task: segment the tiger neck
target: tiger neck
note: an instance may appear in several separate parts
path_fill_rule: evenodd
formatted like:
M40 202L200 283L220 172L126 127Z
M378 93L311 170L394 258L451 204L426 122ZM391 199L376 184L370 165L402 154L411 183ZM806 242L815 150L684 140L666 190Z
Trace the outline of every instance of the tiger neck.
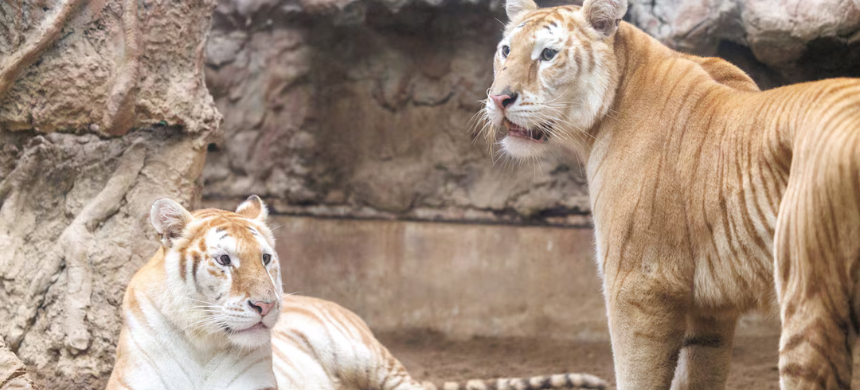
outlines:
M758 117L757 129L744 128L742 132L731 133L733 137L746 137L746 142L754 144L762 159L784 167L786 176L796 136L796 117L784 115L785 111L802 112L809 103L801 99L788 99L760 92L754 81L739 68L721 59L692 56L672 50L632 25L622 22L615 36L614 49L619 81L610 110L613 114L604 116L591 130L592 137L584 155L586 162L595 151L601 156L599 141L635 133L685 132L687 126L700 126L706 133L711 124L703 118L719 115L726 119ZM702 97L710 94L716 97L708 104L699 104ZM763 99L771 99L767 110L761 109ZM672 141L672 136L667 136L666 142Z
M615 46L619 82L610 112L593 129L585 159L593 214L598 225L607 221L632 218L633 210L626 214L616 209L619 197L628 196L633 191L646 191L654 196L651 201L663 208L651 214L692 213L691 220L704 221L698 227L722 223L736 216L724 217L726 205L747 205L769 223L747 232L760 243L754 256L760 263L764 275L770 266L776 216L787 185L796 126L786 126L790 121L785 111L804 112L799 103L769 92L761 92L741 70L724 61L690 56L671 50L632 26L627 25L617 31ZM672 236L683 242L685 232L681 230ZM697 199L708 199L708 204L694 204ZM763 200L754 204L745 203L747 199Z

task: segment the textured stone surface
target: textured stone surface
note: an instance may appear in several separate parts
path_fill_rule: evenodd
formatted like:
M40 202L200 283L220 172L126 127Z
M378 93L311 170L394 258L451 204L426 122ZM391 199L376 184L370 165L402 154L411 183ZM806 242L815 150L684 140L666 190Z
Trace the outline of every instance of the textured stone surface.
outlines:
M120 307L126 284L133 274L157 250L158 242L148 220L149 207L157 197L169 196L189 207L199 206L200 178L205 158L206 141L171 128L153 130L137 130L121 138L101 139L93 135L51 134L43 136L25 132L0 133L0 197L3 201L0 211L0 247L5 248L0 258L0 331L11 348L35 373L35 379L48 389L103 388L113 365L115 344L120 328Z
M134 272L153 254L158 245L148 222L148 211L156 197L169 196L191 207L199 206L205 153L222 120L204 84L203 55L215 1L180 2L161 0L51 0L0 2L0 249L0 335L10 350L26 364L37 384L46 389L103 389L114 363L115 346L120 327L120 307L126 284ZM7 364L0 361L0 379Z
M368 9L344 22L346 11L337 13L301 10L302 19L278 18L280 10L268 10L269 21L243 8L242 2L222 2L218 9L212 39L207 47L207 82L225 119L225 139L211 156L205 172L205 195L209 205L229 204L252 193L261 194L277 212L295 214L436 220L585 224L588 204L582 172L574 155L560 151L558 156L523 164L496 160L482 140L473 139L469 121L477 113L493 74L490 60L500 33L499 15L490 3L479 6L453 5L436 9L409 5L395 13L372 3L354 2ZM256 21L248 25L241 22L246 18Z
M9 350L0 337L0 390L31 390L36 388L31 379L24 364Z
M46 132L61 130L107 134L123 134L135 127L160 124L181 126L189 132L205 132L217 129L221 119L203 82L202 64L205 40L210 27L214 0L195 2L175 2L164 0L106 0L92 1L70 0L0 2L0 130L36 130Z
M665 43L677 49L704 55L717 55L721 41L729 41L749 47L757 60L776 69L791 82L845 75L860 76L860 3L856 0L792 0L786 1L764 0L631 0L629 17L636 25Z

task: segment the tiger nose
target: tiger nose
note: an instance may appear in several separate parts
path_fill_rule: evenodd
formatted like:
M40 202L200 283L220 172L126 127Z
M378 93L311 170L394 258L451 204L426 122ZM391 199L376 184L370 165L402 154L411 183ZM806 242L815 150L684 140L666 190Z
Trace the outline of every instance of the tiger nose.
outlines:
M503 110L514 103L518 97L518 93L513 93L509 95L491 95L490 97L496 105L498 107Z
M248 302L250 306L258 312L262 316L266 316L275 304L275 302L253 301L249 300Z

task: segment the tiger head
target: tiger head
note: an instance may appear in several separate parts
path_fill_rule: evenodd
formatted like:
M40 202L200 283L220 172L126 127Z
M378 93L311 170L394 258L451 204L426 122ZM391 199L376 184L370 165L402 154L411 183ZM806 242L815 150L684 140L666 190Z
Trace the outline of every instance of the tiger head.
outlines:
M273 234L266 224L267 210L260 198L254 195L241 204L235 212L207 209L191 213L174 201L160 198L152 205L150 218L155 230L161 235L168 285L166 293L173 311L168 314L169 318L192 339L204 338L208 342L223 342L244 347L257 347L270 343L272 327L277 323L280 312L282 289L280 269Z
M612 104L618 84L618 74L613 46L619 21L627 9L627 0L585 0L583 7L567 6L539 9L533 0L507 0L506 9L509 20L494 57L494 79L484 106L484 113L493 130L485 134L492 143L503 136L500 143L503 151L514 158L534 158L546 152L553 143L576 142L604 116Z

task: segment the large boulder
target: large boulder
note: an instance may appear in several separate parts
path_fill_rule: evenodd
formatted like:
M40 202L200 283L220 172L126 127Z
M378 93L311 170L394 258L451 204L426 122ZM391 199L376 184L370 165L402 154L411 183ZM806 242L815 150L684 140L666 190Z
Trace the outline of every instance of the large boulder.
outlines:
M668 45L677 49L703 55L717 55L721 42L731 42L749 47L756 60L779 71L790 82L846 75L860 76L860 0L800 0L788 1L766 0L631 0L629 17L636 25Z
M28 366L36 383L47 389L103 388L111 372L121 320L120 307L126 284L134 272L153 254L158 245L147 219L149 208L156 197L169 196L192 208L199 206L206 149L222 120L203 81L203 55L215 1L175 2L145 1L65 1L0 2L0 116L0 285L0 334L8 347Z

